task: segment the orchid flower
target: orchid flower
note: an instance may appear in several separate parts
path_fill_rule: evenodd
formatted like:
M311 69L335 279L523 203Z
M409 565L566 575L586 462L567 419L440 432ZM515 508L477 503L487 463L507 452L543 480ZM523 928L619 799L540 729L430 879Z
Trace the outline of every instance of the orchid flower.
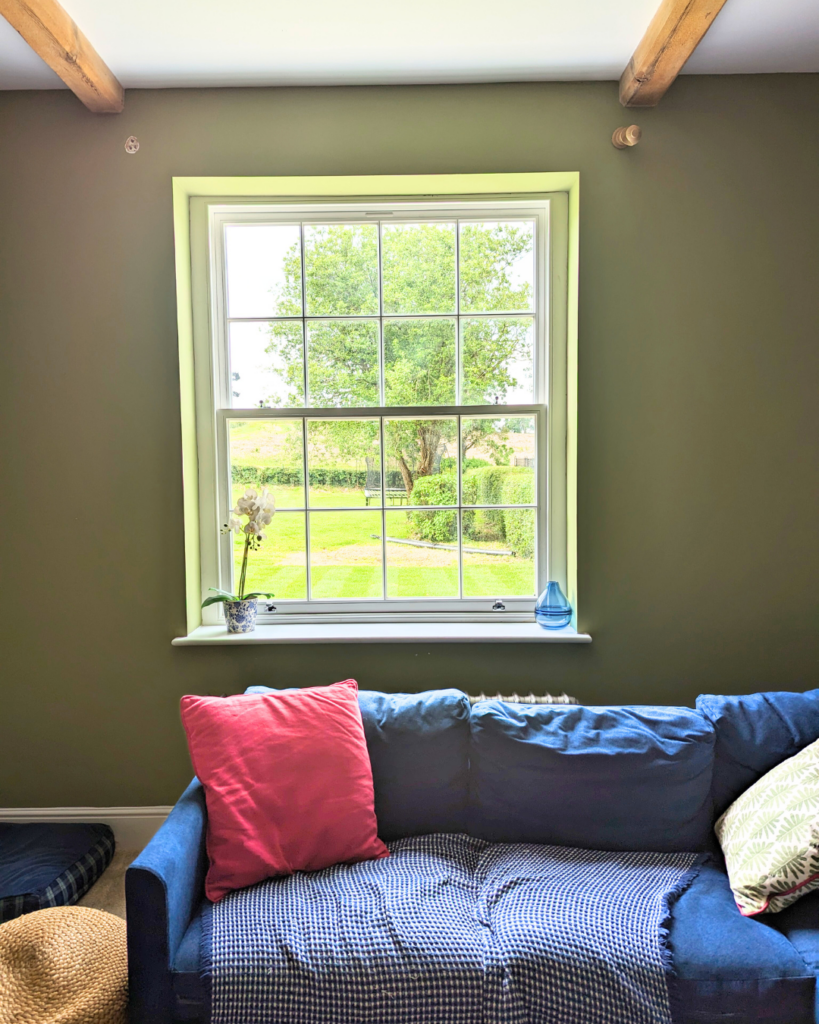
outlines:
M248 557L251 550L257 550L266 536L265 529L272 521L275 510L275 501L271 492L265 487L258 489L249 486L237 500L235 507L231 509L229 519L222 529L222 533L244 534L245 539L238 591L237 595L213 588L217 596L205 599L202 608L218 602L239 601L261 596L272 597L272 593L263 592L245 593Z

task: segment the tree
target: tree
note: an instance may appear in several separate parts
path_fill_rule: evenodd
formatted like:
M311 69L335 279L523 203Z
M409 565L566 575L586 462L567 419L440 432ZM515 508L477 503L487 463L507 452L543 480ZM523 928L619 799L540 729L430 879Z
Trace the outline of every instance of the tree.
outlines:
M385 224L382 235L383 314L454 314L456 309L456 252L459 247L462 326L462 403L502 405L509 391L518 385L515 367L531 361L532 319L524 316L464 317L468 313L510 313L531 308L531 280L516 280L517 267L533 252L532 228L528 223L464 223L457 246L454 224ZM305 230L304 267L304 311L308 316L339 317L379 315L379 249L377 224L312 226ZM384 387L387 406L439 406L456 404L456 318L439 317L432 319L384 320ZM308 321L306 342L309 404L316 407L371 407L379 404L378 319ZM384 433L385 456L394 459L409 495L417 478L430 475L456 442L454 420L441 418L389 420ZM303 343L291 320L272 323L268 350L284 362L289 384L299 397L303 391ZM372 431L367 424L325 423L320 428L324 449L355 457L372 446ZM284 316L302 316L302 259L297 243L285 257L278 308ZM492 435L496 462L508 453L490 420L473 419L462 441L465 453Z

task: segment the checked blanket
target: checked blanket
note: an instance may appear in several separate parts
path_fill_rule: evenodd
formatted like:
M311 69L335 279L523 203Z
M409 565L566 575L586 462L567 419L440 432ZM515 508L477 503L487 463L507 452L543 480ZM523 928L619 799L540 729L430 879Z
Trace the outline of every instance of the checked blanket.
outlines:
M494 844L462 835L430 835L393 841L390 858L273 879L228 895L212 907L205 920L203 957L210 983L212 1024L578 1024L671 1024L666 974L670 966L666 940L669 905L697 872L698 855L606 852L529 844Z

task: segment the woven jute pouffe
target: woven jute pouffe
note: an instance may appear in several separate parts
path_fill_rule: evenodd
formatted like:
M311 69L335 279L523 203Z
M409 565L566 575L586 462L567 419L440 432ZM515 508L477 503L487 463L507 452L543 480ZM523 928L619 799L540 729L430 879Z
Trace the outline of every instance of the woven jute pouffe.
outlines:
M0 1023L5 1024L127 1024L127 959L125 922L114 915L88 908L72 906L35 911L0 925Z

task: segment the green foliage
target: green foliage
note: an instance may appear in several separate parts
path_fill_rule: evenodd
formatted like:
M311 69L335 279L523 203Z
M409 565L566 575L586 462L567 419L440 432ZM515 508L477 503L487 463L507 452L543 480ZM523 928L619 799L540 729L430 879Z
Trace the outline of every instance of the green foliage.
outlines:
M487 452L493 460L491 464L486 459L478 460L484 465L508 466L514 451L513 447L505 443L508 438L508 430L505 419L501 418L496 419L481 417L479 418L462 420L462 457L465 468L470 461L468 453L472 449L479 448Z
M477 498L474 504L499 505L504 504L504 487L507 480L522 477L532 477L532 470L522 467L517 467L506 465L499 466L488 466L477 469L466 474L467 479L474 480Z
M503 513L504 517L504 527L506 542L518 557L529 559L534 557L535 535L534 515L532 509L505 509ZM529 471L527 476L508 477L504 482L502 490L503 500L505 504L515 504L534 503L535 495L535 476Z
M307 330L308 373L310 405L347 407L379 405L378 353L379 345L377 323L370 321L326 321L309 323Z
M464 472L490 465L487 460L480 458L464 458L462 462ZM457 459L454 457L445 457L441 459L440 466L441 472L454 472L457 468Z
M507 480L514 479L522 475L531 476L532 471L522 467L514 467L508 466L490 466L471 471L465 475L463 489L463 500L465 504L492 505L501 505L505 503L504 488ZM482 511L475 519L475 525L486 539L506 539L504 510L490 508Z
M461 312L507 312L531 309L531 285L527 282L515 286L512 280L511 270L518 260L533 248L531 226L508 223L478 223L462 225L460 241Z
M334 316L378 314L378 228L376 224L340 225L310 227L305 230L305 272L306 314L312 316ZM290 315L300 315L300 270L297 248L285 266L286 281L285 293L290 303Z
M412 493L412 500L415 504L424 505L457 505L457 481L454 473L438 473L434 475L421 478L416 481Z
M303 477L301 468L277 468L233 465L231 474L233 483L248 486L303 486ZM332 467L310 467L310 485L316 487L336 487L361 489L365 487L367 474L366 470L341 469ZM399 471L387 471L386 476L386 487L391 488L399 488L403 486L403 481Z
M265 467L234 465L231 468L232 483L258 487L268 485L303 486L303 472L301 466L295 467Z
M385 314L451 313L456 310L455 279L455 254L456 250L454 224L427 224L385 225L383 232L383 301Z
M403 321L386 321L384 330L385 394L386 404L392 406L435 405L453 405L456 397L456 355L455 322L447 320L407 320Z
M502 404L508 391L519 385L518 377L513 375L515 361L525 360L531 367L532 351L532 322L530 318L520 318L507 317L489 319L483 318L465 320L463 326L462 362L463 366L463 401L468 404Z
M440 543L454 543L457 539L457 511L439 510L433 511L415 511L407 512L413 534L417 539ZM412 493L412 501L419 505L453 505L457 503L457 481L455 475L450 473L440 473L416 480Z
M283 262L284 284L278 301L281 316L343 316L378 314L378 245L376 224L318 226L305 231L306 310L302 310L301 256L296 244ZM452 313L455 307L455 237L451 225L433 224L387 225L382 243L384 313ZM387 404L400 406L453 404L455 400L455 347L454 320L385 321L384 375ZM374 322L309 323L307 343L309 402L311 406L367 407L378 403L377 329ZM515 263L532 249L531 228L511 223L478 223L461 226L461 303L463 311L517 311L531 308L531 285L516 280ZM510 388L517 386L509 361L531 354L530 319L506 316L491 321L474 319L464 322L464 400L468 402L503 402ZM393 431L386 453L404 467L403 484L409 492L414 481L433 472L435 457L446 439L441 421L419 420ZM268 349L286 368L286 383L299 400L303 394L303 366L301 332L290 321L272 322ZM327 447L346 457L350 454L342 423L329 424ZM472 434L465 439L464 454L489 430L476 419ZM508 461L496 440L495 462Z
M378 422L374 420L348 420L332 421L310 420L308 424L308 437L309 459L311 470L332 467L338 463L340 457L347 466L352 462L363 462L369 456L374 465L380 465L379 430ZM301 449L297 455L297 461L301 464Z
M462 485L462 497L464 504L487 504L504 505L530 503L534 502L535 477L533 471L524 467L490 466L466 473ZM485 541L504 541L519 557L529 559L534 554L534 520L531 510L521 509L491 508L464 513L463 526L465 534L471 539Z
M216 596L205 599L200 607L205 608L218 603L231 603L261 597L271 598L275 596L273 592L267 592L257 591L241 596L215 588L208 588L216 592Z

